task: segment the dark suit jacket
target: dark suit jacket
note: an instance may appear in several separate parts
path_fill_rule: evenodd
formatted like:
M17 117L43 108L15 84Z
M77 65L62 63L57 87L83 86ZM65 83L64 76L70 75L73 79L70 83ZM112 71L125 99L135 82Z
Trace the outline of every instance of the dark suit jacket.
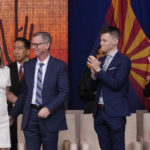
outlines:
M13 62L15 63L12 63L9 65L11 78L11 84L10 91L13 92L17 97L19 94L21 85L19 81L18 70L17 66L17 62Z
M18 70L17 66L17 62L13 62L15 63L11 63L9 66L10 70L11 84L10 91L18 97L20 92L21 87L21 83L19 81ZM12 105L9 101L8 103L8 105L9 113L12 109Z
M144 90L143 90L145 98L146 97L150 97L150 82L148 82L145 86Z
M50 56L50 57L44 79L42 95L42 100L44 108L45 106L49 109L51 113L47 118L43 120L49 131L54 131L63 130L67 128L64 110L64 102L68 97L69 88L68 77L66 69L66 64L63 62L54 58L54 57ZM11 114L12 117L15 118L20 114L23 109L22 129L25 129L26 125L27 125L30 114L32 100L33 90L34 78L36 62L37 62L37 58L36 58L24 63L24 74L22 83L21 94L20 94L16 104Z
M101 92L102 89L102 92L104 103L106 113L111 116L118 117L130 115L129 107L128 105L127 98L127 94L129 86L128 76L129 76L130 71L131 67L131 63L129 58L119 52L117 52L112 61L108 67L106 71L106 72L102 70L98 73L95 81L92 80L91 85L94 91L96 87L97 88L96 103L95 102L94 112L94 116L96 116L97 108L98 110L97 106ZM101 67L101 69L104 63L105 57L100 60L102 62Z

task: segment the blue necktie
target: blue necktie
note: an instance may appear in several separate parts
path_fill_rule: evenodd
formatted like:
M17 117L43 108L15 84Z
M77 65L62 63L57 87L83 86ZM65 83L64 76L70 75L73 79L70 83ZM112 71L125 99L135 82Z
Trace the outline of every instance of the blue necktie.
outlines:
M106 55L108 56L106 58L102 69L105 71L106 71L109 63L109 59L113 56L109 55Z
M35 104L38 106L42 105L42 86L43 88L42 81L42 68L44 64L42 63L39 64L40 66L38 70L37 77L37 82L36 95L36 99Z

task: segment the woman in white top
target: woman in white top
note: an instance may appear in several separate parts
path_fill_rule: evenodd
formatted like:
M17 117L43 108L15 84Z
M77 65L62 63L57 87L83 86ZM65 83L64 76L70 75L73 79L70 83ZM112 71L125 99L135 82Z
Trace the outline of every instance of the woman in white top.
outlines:
M10 75L10 71L8 67L4 65L3 60L1 47L0 49L0 150L6 150L11 147L10 140L10 128L8 112L7 105L6 92L10 91L9 90L10 85L11 87Z

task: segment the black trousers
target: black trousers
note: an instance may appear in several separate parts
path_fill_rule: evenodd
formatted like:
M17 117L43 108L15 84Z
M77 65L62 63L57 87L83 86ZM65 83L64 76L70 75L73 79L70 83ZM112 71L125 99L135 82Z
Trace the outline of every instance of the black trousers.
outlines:
M17 142L18 144L17 135L17 120L14 121L16 122L12 123L14 124L10 126L10 130L11 142L11 149L9 150L17 150Z
M17 118L12 125L10 127L10 131L11 145L11 149L9 150L17 150L17 145L18 141L17 136ZM8 109L9 115L12 110L12 104L10 102L6 102L8 103Z

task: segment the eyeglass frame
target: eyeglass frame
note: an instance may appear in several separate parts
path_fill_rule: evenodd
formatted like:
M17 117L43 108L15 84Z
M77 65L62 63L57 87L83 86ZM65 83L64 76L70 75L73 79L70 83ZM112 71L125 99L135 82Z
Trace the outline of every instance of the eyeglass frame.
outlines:
M43 42L39 43L31 43L32 48L34 44L35 49L36 48L40 45L45 43L49 43L47 42Z

